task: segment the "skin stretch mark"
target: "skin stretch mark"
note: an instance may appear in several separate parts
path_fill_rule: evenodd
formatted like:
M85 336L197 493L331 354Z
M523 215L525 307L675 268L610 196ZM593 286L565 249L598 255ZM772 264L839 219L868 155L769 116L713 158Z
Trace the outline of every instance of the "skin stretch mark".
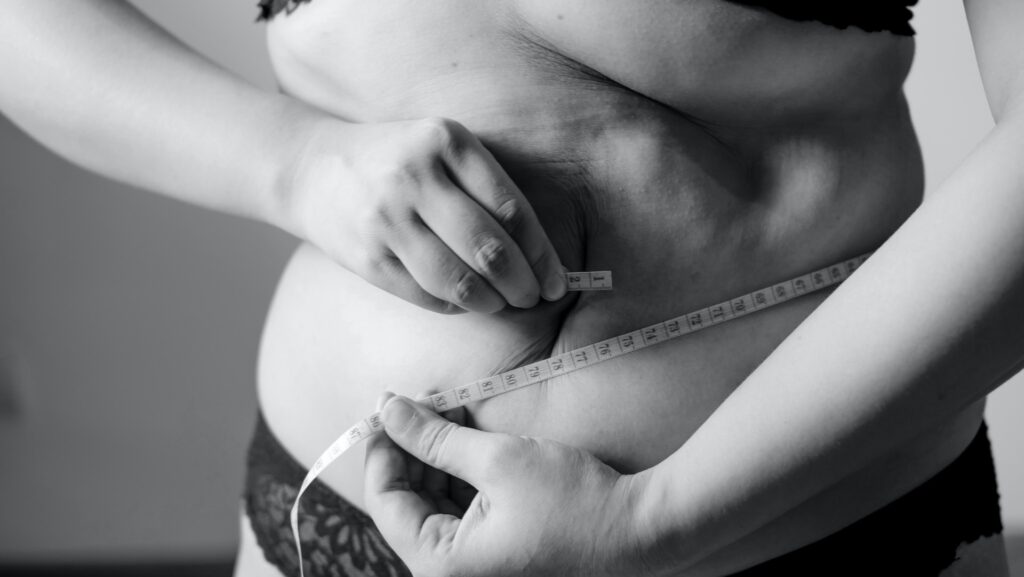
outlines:
M868 253L774 285L615 337L611 338L455 388L434 394L418 402L439 413L529 386L550 378L566 374L673 339L786 302L800 296L838 285L845 280L869 257ZM290 513L291 527L300 561L300 573L304 575L298 527L298 504L304 492L315 479L341 455L362 441L383 430L380 412L374 412L347 430L326 449L314 463L301 484ZM566 272L566 280L570 291L612 290L612 276L611 271Z

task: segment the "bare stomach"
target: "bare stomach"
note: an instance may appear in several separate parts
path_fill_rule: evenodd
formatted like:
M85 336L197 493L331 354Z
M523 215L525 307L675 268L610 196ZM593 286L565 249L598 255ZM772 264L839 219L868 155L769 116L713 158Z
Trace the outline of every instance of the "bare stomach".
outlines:
M506 163L534 204L567 265L575 269L609 269L615 273L615 291L578 294L528 311L509 309L494 315L469 314L446 316L426 311L384 292L334 264L313 247L301 247L283 277L265 330L259 375L261 406L270 426L300 461L309 465L338 434L373 410L384 390L411 396L446 389L667 319L860 254L878 246L917 204L914 173L904 174L878 159L865 174L885 174L839 187L813 160L799 169L819 190L807 199L792 193L771 200L765 192L721 196L684 182L669 190L661 182L677 177L677 161L627 157L632 167L602 178L589 178L578 191L561 190L557 197L538 195L547 177L513 161ZM549 438L588 450L624 473L653 466L681 446L717 407L828 294L812 294L765 311L468 407L471 423L482 429ZM880 464L887 474L910 477L937 471L971 439L977 411L957 426L944 426L894 453L911 468ZM361 456L357 450L323 475L326 482L350 501L361 503ZM629 150L645 149L644 138L630 141ZM705 144L693 137L685 137L687 145ZM622 181L640 183L634 188L618 186Z
M863 35L811 30L808 47L832 41L849 57L827 70L847 69L849 78L826 80L843 93L839 81L850 83L835 111L819 101L801 101L801 94L826 94L820 86L770 86L764 95L764 114L751 121L751 106L724 108L718 104L758 94L740 86L729 99L701 97L702 80L648 97L552 55L490 41L463 52L439 41L436 62L418 62L435 54L399 40L382 49L380 59L410 66L402 78L374 76L376 69L338 56L338 42L358 42L361 29L341 30L349 18L339 4L313 4L278 24L285 34L294 25L297 38L329 39L333 44L301 46L276 57L283 83L293 94L345 118L365 122L437 115L454 118L479 136L527 196L568 268L614 271L615 291L573 296L526 311L509 309L494 315L444 316L422 310L364 282L307 245L299 249L283 276L265 330L258 373L260 404L269 426L300 462L308 465L346 428L372 411L384 390L409 395L446 389L661 321L866 252L879 246L919 204L922 186L920 157L900 87L905 69L878 79L860 68L870 52L887 63L910 57L904 46L872 45ZM589 450L623 473L651 467L679 448L736 387L828 295L818 294L470 406L470 420L477 428L552 439ZM871 469L857 473L880 491L909 490L953 459L972 437L981 413L976 407L893 451ZM324 482L357 505L362 501L362 454L355 450L322 475ZM701 123L655 98L674 104L689 102L718 122ZM764 18L750 25L790 39L793 25ZM738 71L728 63L691 63L689 70ZM331 35L310 35L307 29L328 21L338 9ZM815 81L820 58L807 60L807 78L792 76L793 83ZM761 84L771 85L770 60L756 62ZM869 85L861 105L851 108L851 91ZM430 10L402 18L404 24L437 16ZM425 26L400 38L421 38L436 28ZM480 4L453 2L456 9L483 9ZM487 32L490 14L472 25ZM780 106L779 93L791 89L792 97ZM734 52L706 50L705 54L734 57ZM465 37L492 38L476 28ZM713 85L732 89L738 79ZM362 98L358 87L378 98ZM501 67L517 66L514 76Z
M386 390L411 396L463 384L500 371L638 328L657 319L610 319L600 327L566 327L552 346L533 351L509 342L524 342L513 320L518 314L439 316L390 297L333 264L308 245L298 251L283 278L267 331L260 371L261 410L286 447L308 466L336 436L373 410L378 396ZM772 309L502 396L470 407L474 426L484 429L550 438L589 450L625 473L651 467L677 449L752 370L827 294L811 295ZM905 447L894 447L893 454L905 470L898 473L913 478L944 466L971 440L981 412L972 409L958 422L949 423ZM361 502L361 451L357 451L323 475L329 485L357 505ZM893 461L879 465L879 471L863 471L865 478L894 475ZM600 306L601 294L583 296L577 310ZM891 480L897 485L907 482L898 477Z

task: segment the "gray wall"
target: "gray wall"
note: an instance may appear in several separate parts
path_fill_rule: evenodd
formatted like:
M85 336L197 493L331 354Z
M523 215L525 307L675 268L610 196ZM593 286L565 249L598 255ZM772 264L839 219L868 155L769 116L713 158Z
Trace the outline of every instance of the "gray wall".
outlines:
M222 556L234 550L245 444L255 413L254 368L262 322L277 279L295 241L265 226L187 206L95 177L54 157L0 118L0 352L8 378L18 383L23 409L17 417L0 417L0 559ZM198 48L258 84L274 87L253 0L163 2L149 0L139 3Z
M18 415L3 414L10 405L0 394L0 560L22 560L231 555L234 547L244 445L255 410L253 375L259 332L274 284L294 241L267 227L187 207L92 176L52 156L0 119L0 378L18 386ZM908 89L924 146L930 187L946 176L991 126L958 2L931 0L915 10L921 50ZM269 88L273 85L252 0L222 0L218 2L139 0L140 5L196 47L256 83ZM989 410L1007 525L1024 532L1024 385L1019 377L994 395Z

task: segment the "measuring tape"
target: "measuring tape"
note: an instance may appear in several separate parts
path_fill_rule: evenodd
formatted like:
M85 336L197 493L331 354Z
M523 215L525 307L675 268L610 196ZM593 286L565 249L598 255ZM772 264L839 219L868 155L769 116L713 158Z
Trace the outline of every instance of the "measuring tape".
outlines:
M786 302L799 296L837 285L846 279L869 257L870 253L689 313L611 338L455 388L434 394L418 402L438 412L442 412L522 388L630 353ZM301 484L290 513L291 527L299 556L300 574L304 577L304 572L298 528L298 504L305 490L327 467L350 448L384 429L379 412L375 412L347 430L327 448L314 463ZM611 271L566 272L566 280L570 291L596 291L613 289Z

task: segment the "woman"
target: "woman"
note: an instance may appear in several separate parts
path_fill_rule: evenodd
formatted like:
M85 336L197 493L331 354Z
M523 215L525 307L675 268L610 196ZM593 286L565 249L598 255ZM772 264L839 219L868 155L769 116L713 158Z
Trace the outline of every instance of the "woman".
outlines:
M367 502L388 541L417 574L532 572L539 574L723 574L782 556L788 571L842 572L850 561L797 548L835 533L829 552L864 551L864 535L834 532L877 509L884 516L872 525L922 533L942 523L916 514L960 499L989 514L941 527L925 557L905 550L901 565L935 573L955 570L952 558L994 560L1001 554L979 401L1019 364L1020 325L999 310L1021 311L1019 168L1013 160L1021 149L1019 55L1012 24L1024 18L1015 4L977 1L968 5L998 129L970 163L921 209L921 163L901 88L914 50L904 6L841 15L774 11L717 0L689 2L356 2L319 0L279 15L268 5L270 54L286 97L257 92L204 62L119 2L12 3L0 33L22 49L3 58L3 110L39 140L87 167L182 199L269 221L309 241L285 272L266 328L259 377L262 418L251 452L240 574L298 573L285 514L305 468L340 431L369 411L384 389L408 395L448 387L607 338L878 248L871 262L833 296L807 296L771 310L473 406L464 418L476 428L515 435L488 435L445 425L398 399L384 410L390 436L411 452L480 488L462 525L435 512L400 482L424 475L381 437L369 452ZM361 476L351 460L328 471L301 509L308 574L400 574L405 571L361 511ZM565 297L561 264L571 269L611 269L617 274L615 292ZM989 281L952 311L945 306L979 276ZM448 447L482 447L482 462ZM414 489L441 489L433 471ZM416 449L420 438L439 440L433 451ZM63 96L82 86L98 88L71 100ZM54 36L54 22L75 23ZM905 493L918 507L900 506Z

